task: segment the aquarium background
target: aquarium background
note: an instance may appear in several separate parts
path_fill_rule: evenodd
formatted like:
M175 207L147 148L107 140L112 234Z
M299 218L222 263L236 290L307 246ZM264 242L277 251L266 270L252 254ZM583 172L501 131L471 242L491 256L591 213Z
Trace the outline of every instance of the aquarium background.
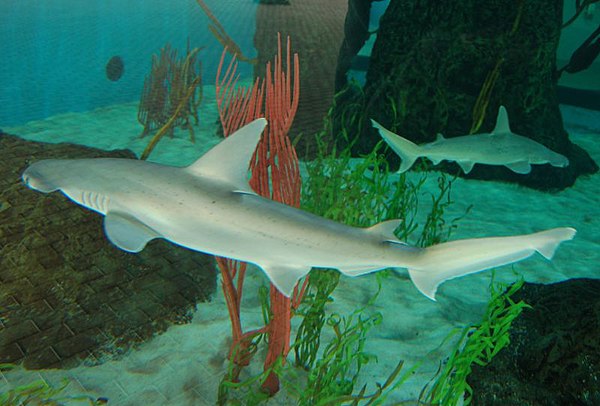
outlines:
M219 141L214 89L214 78L222 47L208 31L209 20L194 0L159 0L145 1L7 0L0 2L0 49L4 58L0 66L0 129L34 143L5 159L6 175L2 184L4 196L16 191L34 206L46 198L23 187L16 169L27 161L42 159L52 150L44 143L68 143L69 147L56 147L68 157L87 156L120 149L119 156L139 157L149 139L139 139L142 128L135 118L144 78L150 70L151 56L168 42L182 54L189 38L191 46L206 46L200 53L205 85L196 142L192 144L185 131L176 130L173 139L163 139L151 157L151 161L178 166L190 164ZM71 383L60 395L108 398L111 405L162 404L215 405L217 388L225 370L230 333L229 320L221 288L218 284L209 303L201 303L183 319L151 338L138 331L141 344L133 350L115 357L112 353L99 365L78 365L68 369L0 370L0 393L39 380L58 388L65 377ZM456 179L452 193L453 204L446 214L450 220L462 216L471 205L470 213L461 220L452 238L525 233L558 226L573 226L579 231L575 240L562 245L551 263L538 256L513 267L530 282L551 283L576 278L598 278L600 261L598 195L600 179L595 175L580 178L575 186L560 193L543 193L512 184ZM452 349L454 342L444 340L453 330L479 321L489 297L490 273L483 273L443 284L436 304L420 295L404 275L389 280L373 310L383 313L383 323L372 330L365 349L378 357L378 362L366 365L356 385L383 383L401 358L407 368L420 365L403 386L390 395L389 404L414 401ZM205 0L213 12L248 56L256 56L254 45L256 1L228 0ZM600 112L562 104L561 111L570 139L587 151L597 163L600 159ZM328 311L348 314L367 303L378 287L373 277L353 279L343 277ZM561 38L557 66L565 64L574 48L600 23L598 9L588 16L582 16ZM261 326L262 318L257 290L267 281L260 270L249 269L242 311L247 326ZM169 274L170 263L197 262L165 243L140 258L142 269L151 260L162 257L155 273ZM560 84L574 88L600 91L600 72L598 60L591 69L576 75L563 75ZM124 75L114 83L106 77L105 65L116 54L125 61ZM420 204L427 209L437 188L437 171L425 182ZM80 241L88 248L106 240L101 230L101 218L92 214L97 223L89 225L97 233ZM196 295L187 289L194 281L191 270L187 275L178 275L177 294ZM370 25L375 30L388 2L374 2ZM516 279L508 266L495 274L496 280L506 283ZM0 329L0 346L38 336L11 337ZM80 213L62 227L63 234L77 228L77 220L91 218ZM252 68L246 64L238 64L242 82L252 78ZM28 229L36 239L47 240L42 225ZM291 405L285 390L269 404ZM71 210L75 205L57 194L49 199L62 200L61 210ZM361 83L365 67L358 63L351 75ZM32 212L24 211L11 231L18 230ZM360 55L369 56L373 40L368 41ZM316 67L304 65L303 77L308 78ZM10 208L0 201L0 215L10 214ZM94 292L106 302L117 301L110 295ZM133 315L123 308L124 322L133 322ZM37 280L50 280L57 275L36 274ZM324 42L315 46L336 52L336 48ZM572 14L573 3L566 2L565 15ZM50 265L58 258L40 254ZM318 97L323 89L318 86L310 89ZM418 181L418 173L409 173L409 180ZM262 367L254 365L250 372L257 375ZM73 289L88 289L88 281ZM103 264L97 264L92 272L100 272ZM134 295L131 300L142 304L142 299ZM308 52L300 53L300 64ZM323 119L316 115L317 128ZM330 331L323 341L333 338Z
M204 78L214 78L221 47L207 29L209 20L194 0L154 0L150 1L134 0L124 3L116 0L96 1L55 0L50 2L31 0L5 0L0 3L0 33L3 62L0 66L0 101L3 107L0 111L0 126L5 127L70 111L79 112L118 103L138 100L143 86L143 80L149 69L152 55L168 42L183 54L189 41L192 47L205 47L200 53ZM248 55L255 56L253 41L255 28L256 1L206 0L207 4L233 38ZM592 11L581 17L563 32L558 50L557 65L562 66L567 62L572 52L600 22L598 13ZM561 85L600 91L600 68L597 60L593 68L575 75L562 75ZM116 83L106 79L105 66L112 56L121 56L125 65L124 75ZM389 1L373 2L369 30L374 32ZM369 55L376 36L372 36L358 55L365 57ZM252 71L248 64L241 64L238 71L243 76L251 77ZM352 70L349 75L363 82L365 70ZM574 4L565 1L565 15L573 14Z
M179 51L179 55L185 54L188 39L191 47L205 47L199 56L203 63L203 74L210 84L215 75L222 48L208 30L208 19L194 0L171 1L167 0L99 1L58 0L54 1L20 0L0 1L0 47L4 61L0 67L0 102L3 106L0 113L0 128L67 112L80 112L117 103L139 100L145 75L149 72L152 55L156 53L167 43ZM223 16L221 23L246 53L253 57L254 18L257 3L251 1L206 1L216 15ZM105 69L107 62L115 55L122 57L125 67L124 74L116 83L107 79ZM239 71L244 77L252 74L248 64L241 64ZM248 17L235 17L226 10L235 10L235 15Z

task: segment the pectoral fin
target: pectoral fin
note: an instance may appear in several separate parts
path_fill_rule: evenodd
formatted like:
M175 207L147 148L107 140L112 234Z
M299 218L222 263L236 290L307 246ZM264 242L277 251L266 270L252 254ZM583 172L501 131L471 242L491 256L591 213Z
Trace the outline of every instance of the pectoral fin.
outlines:
M105 232L109 240L120 249L130 252L140 252L150 240L161 237L158 233L132 216L125 213L108 212L104 219L104 226Z

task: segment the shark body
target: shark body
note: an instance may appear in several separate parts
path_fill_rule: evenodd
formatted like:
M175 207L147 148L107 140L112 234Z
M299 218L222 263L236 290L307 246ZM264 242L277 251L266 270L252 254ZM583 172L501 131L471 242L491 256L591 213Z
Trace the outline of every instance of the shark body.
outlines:
M566 167L569 163L567 158L526 137L513 133L510 129L507 112L504 106L500 106L495 127L491 133L485 133L453 137L448 139L439 134L436 141L421 145L417 145L406 139L386 129L372 119L373 126L378 129L381 136L402 160L399 172L404 172L410 168L418 157L426 157L436 164L444 160L455 161L465 173L469 173L474 164L502 165L519 174L528 174L531 170L531 164L550 164L556 167Z
M522 236L459 240L422 249L410 246L397 239L392 233L401 220L391 220L366 228L350 227L262 197L253 192L248 185L248 163L266 124L265 119L257 119L227 138L190 166L180 168L132 159L97 158L91 159L42 160L31 165L22 175L24 183L36 190L46 193L59 190L73 201L105 216L104 227L108 239L118 247L129 252L140 252L151 239L160 238L193 250L253 263L262 268L270 280L283 294L290 296L297 281L308 273L312 267L334 268L349 276L356 276L387 268L407 268L414 283L421 292L433 299L438 285L445 280L527 258L537 251L549 259L560 242L571 239L576 231L570 228L559 228Z

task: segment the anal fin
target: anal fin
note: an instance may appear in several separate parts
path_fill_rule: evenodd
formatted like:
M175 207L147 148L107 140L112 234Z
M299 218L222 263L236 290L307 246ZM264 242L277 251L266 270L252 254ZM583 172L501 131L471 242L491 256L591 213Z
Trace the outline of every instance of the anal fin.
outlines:
M524 161L518 161L520 162L515 162L507 164L505 166L514 172L520 174L526 174L530 173L531 169L531 165L528 162Z

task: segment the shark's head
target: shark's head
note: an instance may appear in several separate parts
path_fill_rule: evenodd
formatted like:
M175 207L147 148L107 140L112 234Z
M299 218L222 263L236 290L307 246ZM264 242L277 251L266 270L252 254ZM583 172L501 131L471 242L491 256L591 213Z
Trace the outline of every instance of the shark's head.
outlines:
M54 168L56 160L43 160L45 161L40 161L33 164L26 169L22 175L22 179L25 185L35 190L45 193L49 193L58 190L59 186L52 180L55 179L53 167Z

